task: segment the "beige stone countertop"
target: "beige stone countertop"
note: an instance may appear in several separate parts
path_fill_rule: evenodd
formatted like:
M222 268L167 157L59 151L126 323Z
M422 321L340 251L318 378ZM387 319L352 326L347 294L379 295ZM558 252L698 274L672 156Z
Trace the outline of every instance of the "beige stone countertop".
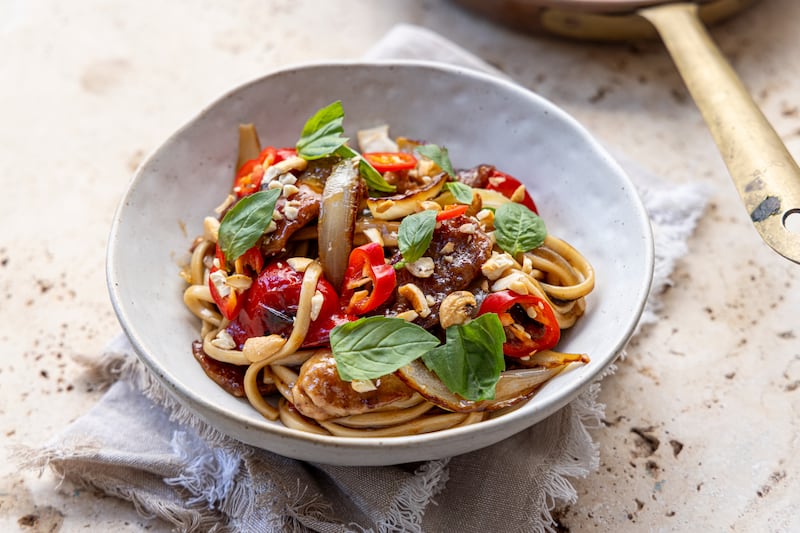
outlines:
M10 445L41 443L90 408L100 396L74 357L94 357L119 329L105 288L105 246L113 213L139 161L203 106L230 88L280 66L312 60L357 58L396 23L407 22L429 27L452 39L571 113L601 139L672 183L699 181L711 186L710 204L673 276L674 286L664 294L660 321L637 337L617 373L604 382L601 400L607 404L605 427L593 433L601 448L601 469L576 483L579 501L555 513L564 531L800 531L800 456L795 452L800 438L800 267L774 254L757 236L696 109L660 42L606 46L521 35L486 23L446 1L424 0L245 0L239 1L1 0L0 9L0 161L3 206L0 216L0 425L4 458L0 465L0 531L167 531L168 524L142 518L126 503L60 483L50 473L21 472L10 458ZM800 153L800 1L766 0L711 31L796 159Z

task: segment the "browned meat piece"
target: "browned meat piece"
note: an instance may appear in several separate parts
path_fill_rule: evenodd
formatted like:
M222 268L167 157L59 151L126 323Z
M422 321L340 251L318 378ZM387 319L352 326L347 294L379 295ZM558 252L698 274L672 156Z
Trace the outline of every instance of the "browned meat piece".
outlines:
M495 167L491 165L482 164L469 169L459 170L456 175L456 179L461 182L474 188L486 188L490 176Z
M197 340L192 343L192 352L195 358L200 364L207 376L215 382L227 392L237 397L244 397L245 395L243 384L243 379L246 368L228 363L221 362L214 359L205 354L202 341ZM273 384L269 384L259 383L259 391L265 395L274 393L277 390Z
M293 402L298 411L308 417L320 421L368 412L395 402L411 398L415 392L393 375L388 375L375 380L376 390L360 393L354 390L349 382L342 381L338 374L334 357L329 350L320 350L302 365L299 376L292 389Z
M395 194L402 194L422 188L428 183L420 176L416 176L412 174L407 170L403 170L401 171L386 171L383 175L388 184L395 185L396 189Z
M288 199L282 195L278 200L275 209L283 217L276 221L276 230L268 234L263 240L261 249L263 254L268 257L280 254L285 248L288 241L293 234L317 218L319 214L322 188L320 182L316 180L301 178L296 185L299 190Z
M472 218L464 216L459 216L441 222L435 231L429 249L424 255L434 260L434 274L427 278L418 278L405 269L396 271L398 287L407 283L412 283L419 287L424 294L432 296L435 302L431 307L431 316L418 318L415 322L427 329L438 322L438 307L442 300L453 291L469 289L473 282L481 273L481 265L491 256L492 242ZM395 302L391 312L398 313L412 308L408 302L401 298ZM400 261L399 253L393 258L392 263Z

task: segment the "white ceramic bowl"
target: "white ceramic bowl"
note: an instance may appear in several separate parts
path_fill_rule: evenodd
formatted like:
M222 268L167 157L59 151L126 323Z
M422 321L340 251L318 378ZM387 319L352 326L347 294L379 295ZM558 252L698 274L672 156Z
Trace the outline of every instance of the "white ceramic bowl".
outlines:
M609 155L576 121L544 99L513 84L473 71L424 62L334 63L301 66L273 73L233 90L209 106L157 149L138 170L114 218L108 249L107 272L110 295L120 321L143 362L181 403L219 430L249 444L295 458L335 464L362 465L394 464L456 455L493 444L536 423L567 404L615 359L636 325L646 299L652 277L653 245L649 220L631 182ZM208 379L191 354L191 342L199 337L199 322L183 305L184 281L177 275L193 238L202 232L202 220L228 194L235 160L238 123L254 121L264 144L293 146L306 119L316 110L339 98L343 103L347 133L354 138L355 129L389 123L393 134L425 139L447 147L456 168L490 163L526 182L551 233L567 240L585 255L596 268L597 286L589 297L586 315L562 337L561 350L589 353L592 362L550 380L531 401L511 413L475 425L416 436L365 439L318 436L300 432L262 418L246 401L234 398Z

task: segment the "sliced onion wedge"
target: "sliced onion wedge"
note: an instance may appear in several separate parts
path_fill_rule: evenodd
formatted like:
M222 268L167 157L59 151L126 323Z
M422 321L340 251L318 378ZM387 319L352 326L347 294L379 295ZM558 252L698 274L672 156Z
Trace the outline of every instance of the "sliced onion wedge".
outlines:
M358 161L354 159L340 161L335 165L326 181L321 198L321 205L318 226L318 241L320 261L326 279L336 287L340 287L344 276L353 242L355 224L362 188L357 167Z
M495 399L491 400L473 401L465 399L449 390L439 378L425 366L421 360L417 359L408 365L402 367L395 372L408 386L418 392L429 401L447 410L458 412L493 411L511 406L532 396L541 385L565 369L567 365L550 368L520 369L507 371L502 373L496 387Z
M418 189L413 190L403 194L379 198L368 198L366 202L374 218L381 220L396 220L412 214L416 212L420 203L424 201L429 200L437 196L442 189L447 179L447 174L441 173L432 178L431 182Z

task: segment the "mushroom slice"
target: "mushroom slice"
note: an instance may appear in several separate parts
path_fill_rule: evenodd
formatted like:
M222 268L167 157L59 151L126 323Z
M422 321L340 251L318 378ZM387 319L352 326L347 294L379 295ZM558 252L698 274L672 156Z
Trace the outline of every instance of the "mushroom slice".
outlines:
M474 295L468 291L455 291L444 298L439 309L439 319L441 327L446 330L450 326L463 324L472 317L472 315L477 308L477 303Z
M378 198L368 198L366 202L374 218L382 220L396 220L412 214L418 210L418 205L425 201L430 200L438 195L442 189L447 179L447 173L440 173L432 178L431 182L418 189L414 189L403 194Z

